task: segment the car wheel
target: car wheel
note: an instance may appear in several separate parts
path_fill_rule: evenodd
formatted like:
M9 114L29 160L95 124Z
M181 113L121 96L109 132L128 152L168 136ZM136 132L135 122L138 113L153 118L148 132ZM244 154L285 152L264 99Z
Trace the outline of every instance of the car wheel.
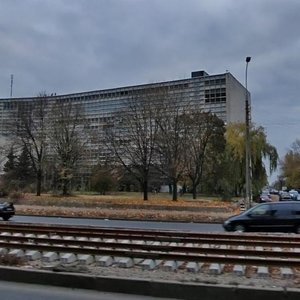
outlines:
M235 226L234 224L234 231L239 232L245 232L246 231L246 227L244 225L240 224L236 224Z
M299 224L295 226L295 233L300 234L300 224Z
M2 217L4 221L8 221L10 218L10 216L4 216Z

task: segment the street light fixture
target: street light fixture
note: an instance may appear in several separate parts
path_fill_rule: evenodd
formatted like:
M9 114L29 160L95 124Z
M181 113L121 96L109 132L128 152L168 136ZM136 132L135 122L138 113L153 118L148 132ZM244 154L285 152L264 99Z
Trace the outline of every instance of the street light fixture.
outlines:
M245 173L246 177L245 179L246 189L246 198L245 200L247 208L251 208L252 194L252 187L251 156L251 148L250 131L251 115L249 99L249 95L247 85L247 79L248 65L251 60L251 57L246 57L246 61L245 82L246 93L245 98L245 118L246 124L245 141L245 145L246 167Z

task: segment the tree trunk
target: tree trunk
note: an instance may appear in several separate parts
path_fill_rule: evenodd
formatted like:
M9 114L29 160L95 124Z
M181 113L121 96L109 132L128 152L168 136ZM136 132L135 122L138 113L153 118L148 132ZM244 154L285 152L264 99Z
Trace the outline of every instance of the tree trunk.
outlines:
M68 182L68 181L63 179L63 195L67 195L68 191L68 186L67 188Z
M172 184L170 183L169 185L168 183L169 191L170 196L173 192L172 191Z
M148 181L146 180L144 180L143 185L143 200L146 201L148 200Z
M42 178L42 171L39 169L37 173L37 185L36 192L36 196L40 196L41 194Z
M193 199L196 199L197 197L196 186L193 185L192 191Z
M177 189L177 182L175 181L174 180L172 185L173 187L173 196L172 200L175 201L177 201L177 197L178 199L177 194L178 196Z

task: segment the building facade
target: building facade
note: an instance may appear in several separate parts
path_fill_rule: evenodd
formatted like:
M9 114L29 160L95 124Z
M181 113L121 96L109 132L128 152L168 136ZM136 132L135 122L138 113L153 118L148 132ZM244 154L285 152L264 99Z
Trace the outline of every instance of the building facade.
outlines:
M137 97L147 90L159 87L163 87L175 95L180 93L180 100L183 105L187 103L196 105L207 113L209 111L215 114L226 123L239 122L245 122L245 103L246 89L231 73L227 72L222 74L210 75L204 71L196 71L191 73L191 77L186 79L163 82L122 87L61 95L52 95L48 97L49 101L70 101L76 104L80 104L83 108L90 127L99 131L105 127L105 125L112 122L115 113L125 108L128 100L132 97ZM25 98L4 98L0 99L0 135L2 143L8 135L8 130L7 125L13 109L15 109L14 103L21 101L29 102L34 101L35 97ZM89 155L90 164L94 163L99 155L96 148L91 147Z
M183 102L196 103L205 111L210 111L214 113L226 123L241 122L245 122L245 99L246 91L244 87L231 73L227 72L222 74L210 75L203 71L191 72L191 78L150 84L123 87L61 95L53 95L49 96L49 101L66 100L81 104L85 110L85 112L92 126L103 126L107 121L117 111L124 108L126 104L126 100L136 92L141 92L146 89L153 88L157 86L167 87L173 92L179 91L183 97ZM18 101L30 101L35 99L33 96L28 98L4 98L0 99L0 135L7 135L7 130L6 126L12 107L12 103Z

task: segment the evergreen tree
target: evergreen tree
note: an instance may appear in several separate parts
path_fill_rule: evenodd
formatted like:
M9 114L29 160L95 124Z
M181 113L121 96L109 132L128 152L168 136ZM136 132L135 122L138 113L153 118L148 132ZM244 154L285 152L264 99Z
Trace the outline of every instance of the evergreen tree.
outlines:
M22 187L24 187L30 183L32 183L35 177L28 151L27 151L26 147L23 147L21 154L18 156L16 164L16 171L15 169L17 179L19 180L21 188Z
M12 147L9 152L7 156L7 161L4 166L3 168L4 174L2 178L3 178L3 183L6 191L14 190L18 188L18 183L16 179L16 162L17 156L15 155L13 147Z
M14 154L14 150L12 146L9 153L7 156L8 160L7 161L4 165L4 166L3 170L6 174L11 173L15 170L16 166L16 160L17 156Z

